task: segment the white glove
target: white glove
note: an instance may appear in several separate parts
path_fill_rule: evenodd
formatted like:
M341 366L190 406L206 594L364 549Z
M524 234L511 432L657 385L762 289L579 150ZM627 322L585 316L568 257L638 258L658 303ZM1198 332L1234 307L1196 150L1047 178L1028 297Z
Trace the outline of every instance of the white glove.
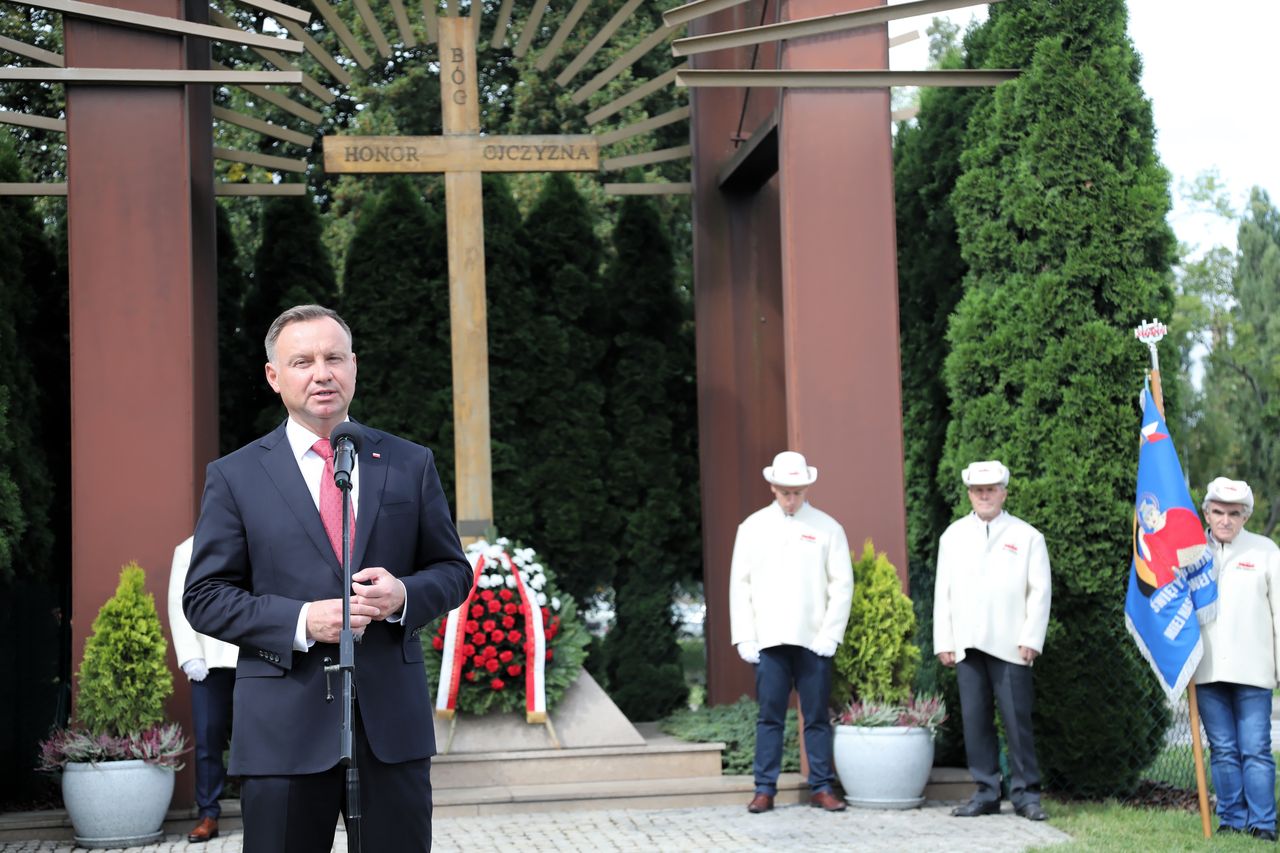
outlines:
M760 648L758 644L751 642L744 642L737 644L736 648L741 658L746 662L753 665L759 663L760 659Z
M811 645L805 646L813 653L821 657L832 657L836 652L838 645L836 642L824 637L817 637Z
M202 682L207 676L209 671L205 659L199 658L194 658L182 664L182 669L192 682Z

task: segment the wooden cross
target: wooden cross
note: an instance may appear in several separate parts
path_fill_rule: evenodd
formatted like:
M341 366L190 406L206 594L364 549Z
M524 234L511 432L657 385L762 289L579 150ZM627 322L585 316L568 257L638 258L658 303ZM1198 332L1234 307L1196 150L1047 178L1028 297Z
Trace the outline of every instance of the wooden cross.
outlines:
M492 488L482 192L482 172L599 171L598 143L590 136L481 136L473 17L440 17L439 44L443 135L435 137L327 137L324 141L324 166L328 173L443 173L445 177L455 443L456 509L460 535L468 538L483 535L492 523Z

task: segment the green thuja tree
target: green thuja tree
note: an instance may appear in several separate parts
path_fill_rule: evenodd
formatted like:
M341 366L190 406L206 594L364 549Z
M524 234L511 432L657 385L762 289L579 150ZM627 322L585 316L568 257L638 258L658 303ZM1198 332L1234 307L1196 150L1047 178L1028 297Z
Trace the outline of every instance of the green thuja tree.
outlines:
M217 297L218 319L218 351L220 451L224 454L236 449L256 436L246 434L244 415L263 381L260 376L265 358L260 341L255 343L254 336L260 339L266 335L250 335L245 327L243 309L247 279L241 265L230 218L223 202L216 204Z
M834 657L834 674L831 702L839 708L849 701L899 703L910 700L920 653L919 648L912 642L915 620L910 599L904 594L897 571L884 552L877 553L871 540L867 540L861 555L854 555L854 593L844 638Z
M315 303L333 307L337 298L337 285L329 254L321 239L323 227L314 201L310 196L288 197L268 197L263 203L261 241L255 256L253 278L243 300L243 335L237 344L247 364L257 366L245 380L244 408L233 446L239 446L278 426L285 417L284 407L266 382L261 365L266 361L263 343L269 326L281 312L294 305Z
M347 256L342 312L353 326L359 369L358 391L351 414L369 425L392 432L432 448L446 494L453 497L453 438L449 312L444 220L439 210L424 202L419 186L406 176L388 177L383 189L363 211Z
M557 172L548 176L523 226L530 249L530 280L539 298L528 321L536 330L537 348L530 352L529 392L523 415L525 427L512 441L529 478L530 492L524 495L532 521L528 539L555 564L562 587L579 601L612 578L618 525L616 512L608 506L605 476L611 441L604 417L605 389L599 370L607 344L600 315L601 298L600 271L602 253L589 204L568 176Z
M688 338L688 307L675 291L673 255L655 207L649 199L631 197L624 200L614 232L615 257L606 276L608 345L600 370L606 382L605 416L613 447L606 460L608 504L620 514L617 567L614 582L617 619L604 644L610 695L630 719L658 719L686 703L687 695L671 604L676 583L696 573L699 538L696 465L691 439L696 438L695 412L689 394L692 354Z
M950 323L945 376L952 414L937 485L962 505L959 470L974 459L1001 458L1013 472L1008 508L1044 532L1054 569L1053 610L1044 656L1035 668L1037 749L1048 786L1073 794L1100 795L1128 793L1162 745L1168 713L1157 685L1124 629L1123 592L1129 564L1137 408L1147 355L1131 333L1143 317L1169 317L1174 239L1165 219L1169 208L1168 175L1156 158L1151 108L1139 85L1140 63L1127 37L1124 0L1028 0L991 9L987 66L1024 69L974 110L953 202L963 258L968 265L964 295Z
M137 562L124 566L115 594L103 604L93 622L92 633L86 640L84 657L79 670L75 718L91 734L105 734L120 738L164 722L164 703L172 691L172 678L165 661L167 646L152 595L145 590L145 574Z

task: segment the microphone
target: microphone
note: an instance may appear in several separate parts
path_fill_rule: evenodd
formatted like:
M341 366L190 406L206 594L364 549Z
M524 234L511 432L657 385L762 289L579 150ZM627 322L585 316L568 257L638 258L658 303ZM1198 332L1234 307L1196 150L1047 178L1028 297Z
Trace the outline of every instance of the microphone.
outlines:
M334 480L337 487L342 490L351 490L351 474L358 454L361 437L361 430L349 420L341 424L332 431L330 439L334 452Z

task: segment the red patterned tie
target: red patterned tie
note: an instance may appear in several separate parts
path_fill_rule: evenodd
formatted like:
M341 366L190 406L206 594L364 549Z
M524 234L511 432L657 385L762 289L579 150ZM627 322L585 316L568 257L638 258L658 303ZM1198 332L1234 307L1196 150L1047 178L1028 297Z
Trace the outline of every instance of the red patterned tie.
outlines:
M315 442L311 449L326 460L322 476L319 495L319 507L322 523L340 564L342 559L342 511L343 499L341 491L334 482L334 455L329 439L320 439ZM351 539L354 540L354 512L351 519Z

